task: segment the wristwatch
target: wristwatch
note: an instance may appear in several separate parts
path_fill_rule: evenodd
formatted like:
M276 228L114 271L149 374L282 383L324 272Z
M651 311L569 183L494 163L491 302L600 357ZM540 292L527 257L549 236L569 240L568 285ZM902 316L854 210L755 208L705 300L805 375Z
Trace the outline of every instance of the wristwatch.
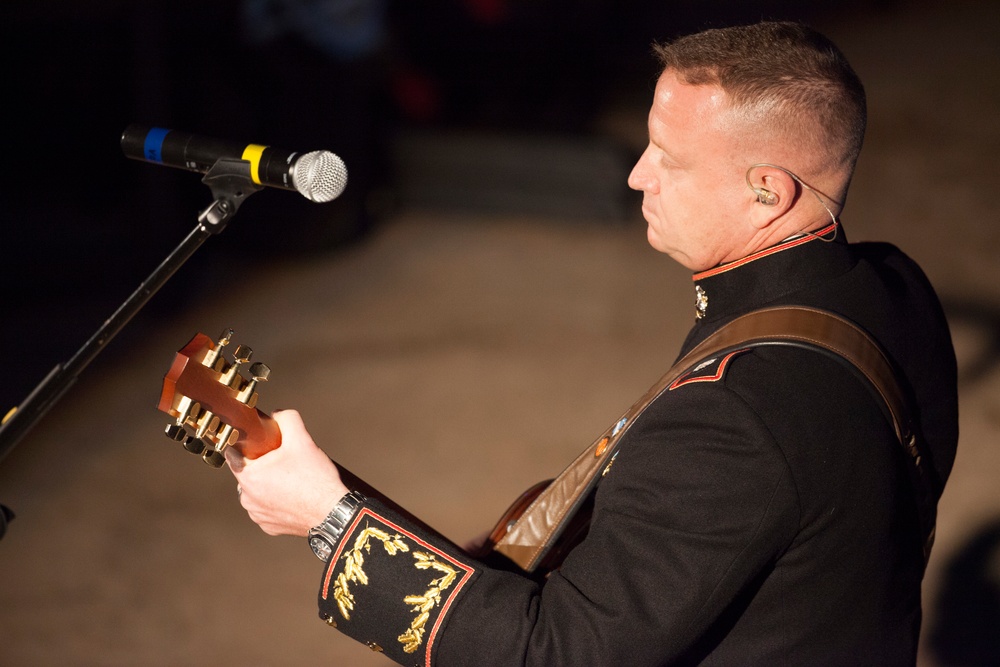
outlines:
M344 495L323 521L308 532L308 542L314 554L323 562L328 562L339 539L348 524L358 509L366 500L365 496L355 490Z

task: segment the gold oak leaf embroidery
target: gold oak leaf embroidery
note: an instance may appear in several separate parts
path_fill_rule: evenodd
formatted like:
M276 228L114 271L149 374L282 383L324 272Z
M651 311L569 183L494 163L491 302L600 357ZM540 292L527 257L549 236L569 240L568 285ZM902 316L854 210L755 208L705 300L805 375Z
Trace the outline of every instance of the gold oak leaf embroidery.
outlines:
M419 570L433 569L441 572L444 576L431 580L429 589L422 595L409 595L404 598L404 602L409 605L414 605L413 610L417 615L406 632L399 636L397 640L402 643L404 652L409 653L415 652L422 642L426 624L430 616L430 612L441 600L441 592L449 588L453 583L458 573L456 569L446 564L436 561L433 555L422 552L413 552L413 558L417 561L413 564Z
M341 614L345 620L350 620L350 613L354 608L354 597L349 588L349 583L368 584L368 578L363 569L364 559L364 553L370 553L370 539L375 538L381 542L385 550L391 557L400 552L408 552L409 548L398 534L390 536L387 532L377 528L367 526L356 539L352 548L342 558L344 562L344 568L335 580L333 595Z

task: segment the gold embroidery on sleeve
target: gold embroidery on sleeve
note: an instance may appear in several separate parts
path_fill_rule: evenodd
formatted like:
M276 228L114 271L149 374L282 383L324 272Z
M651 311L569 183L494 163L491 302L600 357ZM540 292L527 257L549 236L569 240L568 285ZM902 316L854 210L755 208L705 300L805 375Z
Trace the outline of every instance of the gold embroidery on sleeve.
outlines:
M350 612L354 610L354 597L349 588L350 582L367 586L369 579L363 568L366 553L370 554L370 539L374 538L380 541L388 555L393 556L400 552L408 552L409 548L399 534L392 535L381 529L367 526L354 541L353 547L342 556L344 567L335 580L333 596L344 619L350 621ZM414 567L419 570L433 569L443 575L430 581L430 587L423 595L409 595L404 598L405 604L413 606L413 610L417 615L406 632L397 637L405 653L414 653L422 643L426 624L430 617L430 613L441 601L441 593L451 587L458 575L458 570L445 563L437 561L432 554L418 551L412 554L415 560Z
M336 577L333 595L338 605L339 610L345 620L350 620L350 611L354 609L354 597L348 587L349 582L357 583L364 585L368 585L368 578L363 570L364 558L363 552L370 553L369 539L373 537L382 542L384 548L389 555L393 556L400 551L408 552L409 548L398 534L391 536L387 532L377 528L367 527L356 538L353 548L342 557L345 562L344 570Z
M404 598L405 604L414 605L413 610L418 614L411 624L408 630L396 639L404 645L403 650L407 653L414 653L422 642L426 624L430 616L430 612L441 600L441 592L449 588L457 577L458 571L446 564L438 562L433 555L421 552L414 552L415 568L424 570L432 568L442 573L442 576L430 582L431 586L423 595L411 595Z

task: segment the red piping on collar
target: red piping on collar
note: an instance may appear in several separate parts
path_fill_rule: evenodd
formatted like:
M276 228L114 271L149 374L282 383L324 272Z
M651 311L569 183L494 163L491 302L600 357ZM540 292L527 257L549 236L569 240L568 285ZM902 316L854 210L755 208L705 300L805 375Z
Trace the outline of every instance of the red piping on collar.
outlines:
M816 232L809 233L779 244L756 252L743 258L693 275L692 279L694 282L729 271L766 256L813 241L834 231L838 227L838 222L832 222L830 225Z

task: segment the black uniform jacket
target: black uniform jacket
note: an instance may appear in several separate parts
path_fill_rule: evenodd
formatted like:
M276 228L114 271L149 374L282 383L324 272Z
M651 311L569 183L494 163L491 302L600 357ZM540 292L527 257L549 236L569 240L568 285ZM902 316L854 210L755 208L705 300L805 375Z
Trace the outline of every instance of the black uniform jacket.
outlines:
M635 420L597 491L589 534L543 583L475 561L446 541L428 536L375 501L368 501L345 533L323 576L319 597L320 615L337 628L405 665L548 666L615 665L904 665L916 662L923 556L914 500L902 450L879 401L844 362L812 350L768 345L718 359L682 378ZM704 312L689 334L681 354L733 317L767 306L797 304L831 310L859 324L879 341L901 372L901 382L910 394L934 473L942 487L953 462L957 438L956 361L941 306L919 267L890 244L848 244L842 231L832 242L806 235L695 276Z

